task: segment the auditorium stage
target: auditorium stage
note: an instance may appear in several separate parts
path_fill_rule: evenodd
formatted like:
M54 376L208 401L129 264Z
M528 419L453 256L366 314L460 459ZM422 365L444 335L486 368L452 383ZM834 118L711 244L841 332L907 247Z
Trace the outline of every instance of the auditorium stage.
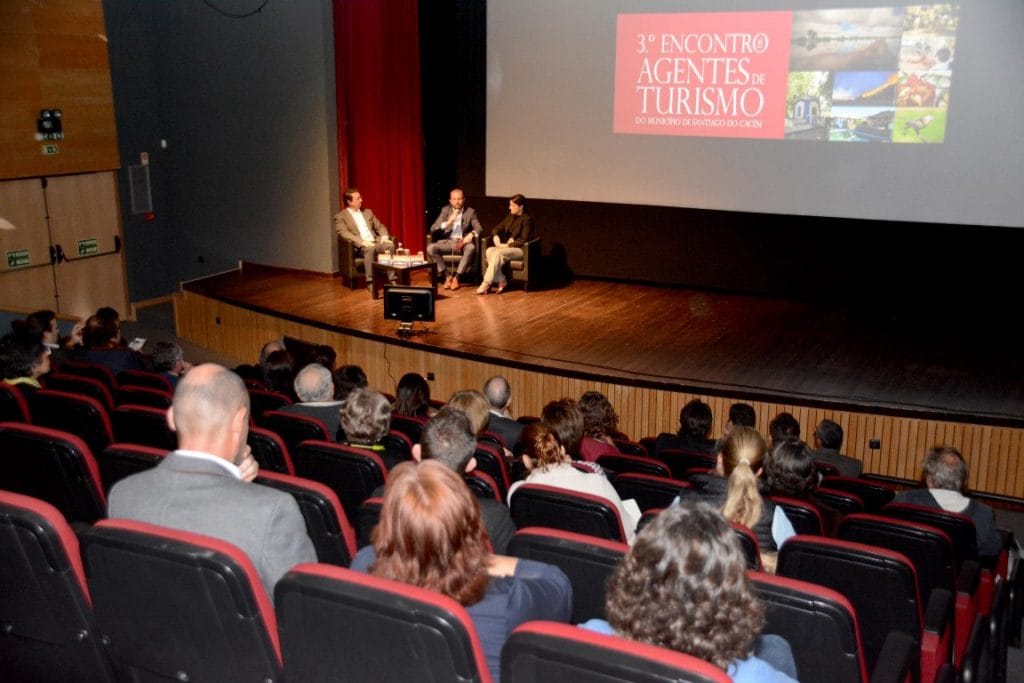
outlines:
M436 322L417 325L418 334L408 340L397 337L397 322L384 320L382 299L372 300L366 289L349 290L335 277L245 264L242 269L186 283L182 290L259 313L338 333L496 365L604 382L770 403L805 405L824 409L1017 428L1024 427L1024 369L1018 343L1005 331L954 320L913 319L905 314L867 312L849 306L833 307L781 299L613 282L579 280L565 285L527 293L514 287L499 295L476 296L472 287L437 293Z

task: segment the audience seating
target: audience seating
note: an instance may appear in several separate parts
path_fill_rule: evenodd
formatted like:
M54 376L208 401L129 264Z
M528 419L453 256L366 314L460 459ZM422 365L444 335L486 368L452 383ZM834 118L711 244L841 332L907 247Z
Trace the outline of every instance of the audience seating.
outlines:
M81 549L98 624L120 680L226 681L231 680L270 681L282 679L282 671L274 609L257 573L247 555L234 545L210 537L129 520L103 520L81 535Z
M106 502L97 465L88 447L79 437L57 430L20 423L0 423L0 488L44 500L58 509L69 523L89 525L106 515Z
M117 383L119 387L123 388L131 386L152 388L162 390L172 394L174 389L169 378L164 373L144 370L123 370L116 375Z
M527 527L517 531L509 543L507 555L543 562L557 566L565 572L573 587L573 610L572 623L581 623L592 618L605 619L606 582L629 549L625 543L603 539L567 531L540 527Z
M15 386L0 382L0 422L14 422L31 423L31 417L28 402L22 392Z
M864 504L860 497L856 494L845 491L830 489L826 487L819 487L813 492L812 497L837 511L843 515L865 511Z
M511 478L503 451L492 444L487 442L478 442L474 455L477 469L489 475L499 487L502 500L506 500L508 491L512 483Z
M716 456L704 453L679 449L664 449L656 457L667 464L670 469L672 478L685 480L695 470L715 469L717 462Z
M177 436L167 423L167 410L146 406L124 405L115 408L110 415L114 433L115 441L122 443L135 443L169 451L177 449Z
M730 523L739 542L740 547L745 557L748 569L752 570L763 571L763 567L759 544L752 530L744 525L734 522Z
M78 361L68 360L59 364L55 369L60 375L74 375L89 378L101 382L111 394L118 388L118 382L112 370L105 365L86 361Z
M820 477L837 476L841 476L839 469L834 464L821 460L815 460L813 464Z
M326 485L337 495L348 518L354 520L357 516L359 505L386 481L387 469L378 455L372 451L321 440L306 440L291 452L297 476L311 479Z
M766 623L762 633L782 636L791 646L801 683L867 683L869 679L873 681L906 681L910 672L916 671L916 644L909 635L898 631L888 633L873 674L867 667L856 612L848 600L838 592L814 583L753 571L747 573L765 608Z
M114 394L116 405L142 405L165 410L171 406L172 400L172 394L168 391L149 387L133 386L125 386L117 389Z
M348 567L357 551L355 533L336 494L328 487L312 480L274 472L261 471L255 482L286 492L294 497L304 518L307 532L314 545L319 562Z
M523 425L527 425L541 421L541 418L539 416L527 415L523 415L516 418L516 421Z
M126 477L149 469L158 465L167 454L165 450L142 445L113 443L95 455L97 461L104 492L108 495L112 486L118 481Z
M248 433L247 442L250 447L252 455L259 465L261 472L268 471L291 475L295 474L294 466L287 446L277 433L260 427L250 426Z
M953 543L945 532L935 527L911 521L863 513L855 513L845 517L840 524L837 535L841 539L886 548L903 554L912 562L918 575L921 597L926 601L934 589L946 590L956 596L954 628L954 661L959 662L978 611L978 592L979 570L976 562L965 562L958 576L955 564Z
M607 474L613 482L616 475L627 472L639 473L661 477L670 478L671 472L668 466L660 460L644 456L617 454L604 454L597 457L596 461Z
M500 488L490 475L477 469L474 469L464 475L464 479L469 487L478 498L494 499L503 504L506 504L500 493Z
M426 423L426 418L391 414L390 429L399 431L405 434L413 444L419 443L423 427Z
M50 389L40 389L33 393L29 401L33 424L74 434L83 440L95 455L114 441L112 425L107 411L100 402L88 396Z
M411 681L492 681L474 625L464 607L445 595L415 586L323 564L302 564L290 571L277 585L275 596L282 651L289 679L297 681L330 681L339 680L405 683Z
M334 435L329 434L323 421L315 417L276 410L267 410L257 421L257 425L278 434L283 441L293 457L298 446L304 441L310 440L335 442Z
M357 547L361 548L372 543L372 533L380 518L383 500L380 496L368 498L358 505L356 521Z
M633 499L642 512L652 509L662 509L671 505L679 495L681 490L691 488L690 483L663 476L656 476L633 472L623 472L615 477L612 483L622 500Z
M901 631L913 637L920 656L920 681L932 682L942 664L952 662L952 635L953 597L948 591L934 590L929 597L926 609L920 597L918 579L912 563L904 555L882 548L825 537L795 536L783 543L778 555L777 574L826 586L844 595L854 606L860 626L867 664L870 669L875 669L889 631Z
M824 535L825 524L821 512L814 503L804 500L778 495L769 495L765 498L777 506L782 508L797 534L814 535Z
M1000 563L997 558L979 558L976 531L973 520L966 515L915 504L895 502L883 507L881 514L926 524L940 528L948 534L954 545L956 566L959 574L964 561L977 561L981 567L981 574L978 597L978 610L987 615L993 594L996 574L995 565Z
M503 438L498 434L494 432L485 430L479 437L478 441L492 444L501 452L505 452L506 446Z
M994 683L994 667L990 625L988 620L983 616L979 614L972 626L964 656L959 668L959 680L963 683Z
M622 542L626 542L626 534L618 510L605 498L575 491L538 484L525 483L518 487L511 497L510 506L511 516L518 529L535 526L564 530Z
M613 443L620 452L626 455L633 455L643 457L650 457L649 451L643 444L626 439L616 438L613 437Z
M96 400L109 412L115 405L113 398L113 393L102 381L82 375L64 374L57 372L43 376L41 384L44 388L62 391L73 394L90 397Z
M624 683L727 683L732 680L722 669L700 659L669 649L590 631L570 625L546 621L530 621L519 626L511 634L502 651L501 680L506 683L606 683L613 681Z
M56 508L40 499L7 491L0 491L0 599L0 665L4 681L79 681L101 683L115 680L97 628L80 554L78 540L63 516Z
M247 386L247 390L250 398L250 414L253 421L259 424L264 413L271 410L278 410L283 407L292 404L292 400L287 395L265 389L256 388Z
M412 459L412 449L413 443L406 434L398 430L391 429L388 433L383 436L380 443L389 451L401 453L403 460L407 461Z
M989 637L992 663L992 680L998 683L1003 683L1007 680L1008 670L1008 648L1010 637L1011 621L1011 612L1010 608L1011 592L1008 582L1004 581L999 581L996 586L987 620L989 629Z
M877 512L885 505L893 500L897 492L895 488L884 483L852 477L834 476L826 476L820 481L820 486L831 490L844 491L856 494L863 503L865 512Z

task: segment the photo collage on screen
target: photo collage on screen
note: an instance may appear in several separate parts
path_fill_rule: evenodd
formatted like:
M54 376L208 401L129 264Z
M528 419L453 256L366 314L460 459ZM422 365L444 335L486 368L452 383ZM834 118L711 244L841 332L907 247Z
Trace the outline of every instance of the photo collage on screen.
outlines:
M942 143L945 137L950 86L955 59L958 6L954 4L933 4L891 8L875 8L798 11L793 16L785 130L786 139L849 142Z

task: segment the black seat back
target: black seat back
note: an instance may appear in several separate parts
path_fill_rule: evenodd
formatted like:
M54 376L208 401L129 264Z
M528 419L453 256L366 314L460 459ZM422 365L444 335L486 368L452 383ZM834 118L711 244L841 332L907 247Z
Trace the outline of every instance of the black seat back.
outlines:
M367 449L360 449L325 441L310 440L300 444L292 453L297 476L319 482L330 488L338 497L349 519L355 519L360 504L372 495L374 491L385 483L387 470L379 456Z
M893 500L896 494L896 489L886 484L856 477L832 476L824 476L819 485L828 489L845 491L856 494L862 500L866 512L877 512L885 505Z
M520 486L513 492L510 502L511 516L518 529L534 526L553 528L624 542L626 537L618 510L605 498L544 485L527 483Z
M32 424L75 434L85 442L93 453L99 453L113 441L112 425L107 411L100 402L91 397L52 389L40 389L33 393L29 400L29 404L33 417Z
M247 442L250 447L252 455L259 465L262 471L270 471L285 474L294 475L294 466L287 446L278 434L269 430L258 427L249 427Z
M275 410L267 410L257 422L258 425L277 434L283 441L293 456L299 444L306 440L329 441L334 442L334 435L329 435L323 421L314 417Z
M625 472L616 476L612 483L622 500L634 499L642 512L651 509L662 509L671 505L684 489L688 489L692 486L687 482L666 477L632 472Z
M122 405L115 408L111 413L111 419L115 440L120 443L132 443L169 451L177 449L177 436L167 423L167 410L148 406Z
M104 491L109 494L110 488L118 481L126 477L149 469L158 465L166 455L168 451L143 445L114 443L107 447L96 456Z

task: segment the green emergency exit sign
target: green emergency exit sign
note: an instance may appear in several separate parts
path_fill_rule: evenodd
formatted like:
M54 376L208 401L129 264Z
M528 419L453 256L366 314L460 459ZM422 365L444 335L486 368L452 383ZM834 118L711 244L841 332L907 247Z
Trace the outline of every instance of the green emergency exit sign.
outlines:
M89 238L87 239L77 241L77 254L81 256L98 253L98 242L97 238Z
M8 268L16 268L30 265L30 255L29 250L17 250L7 252L7 260Z

